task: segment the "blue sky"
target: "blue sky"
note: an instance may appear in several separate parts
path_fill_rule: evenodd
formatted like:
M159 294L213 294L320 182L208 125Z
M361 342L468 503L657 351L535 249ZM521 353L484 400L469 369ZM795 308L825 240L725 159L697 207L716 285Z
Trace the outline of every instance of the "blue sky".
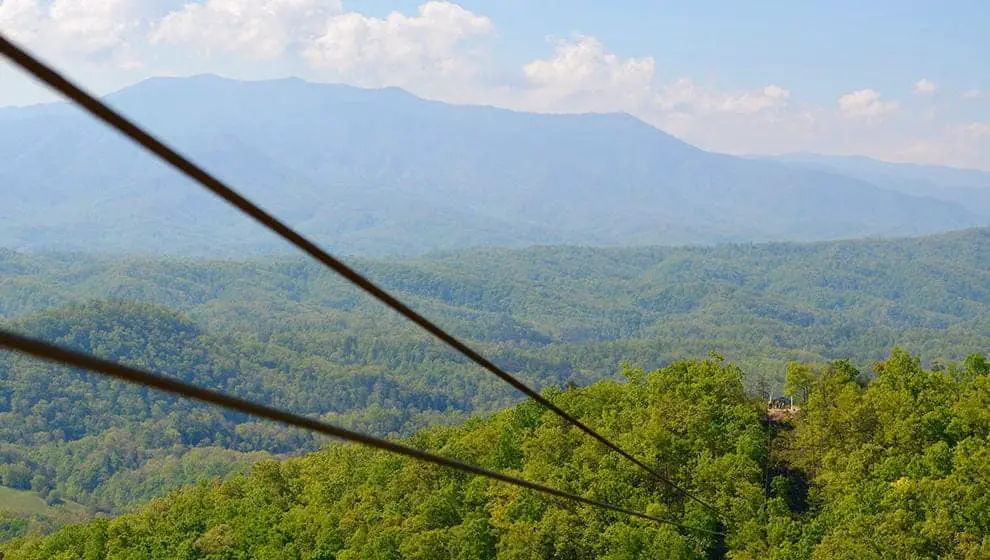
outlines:
M507 64L521 64L546 53L548 36L566 37L576 32L593 35L619 56L655 56L660 80L689 76L699 81L715 79L725 87L752 89L773 82L786 83L791 92L820 103L832 102L841 93L865 87L888 91L908 88L922 76L962 92L976 88L990 89L990 2L976 0L936 2L875 0L870 2L839 0L829 2L704 0L685 2L655 1L546 0L459 1L460 6L489 17L498 27L501 43L499 54ZM412 14L420 2L367 1L347 3L370 15L384 16L394 10Z
M1 0L0 29L39 52L97 92L109 92L149 76L209 72L247 79L294 75L315 81L345 82L366 87L399 86L423 96L453 102L499 105L521 110L562 112L625 111L706 149L740 153L814 152L865 155L888 160L990 168L990 1L825 2L696 0L692 2L519 0L442 2L305 0ZM41 101L52 97L7 67L0 67L0 106Z

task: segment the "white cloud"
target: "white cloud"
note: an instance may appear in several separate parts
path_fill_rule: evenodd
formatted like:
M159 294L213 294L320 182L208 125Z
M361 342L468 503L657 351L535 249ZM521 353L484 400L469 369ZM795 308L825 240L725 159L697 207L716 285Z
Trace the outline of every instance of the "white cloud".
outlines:
M848 117L859 118L874 120L886 114L896 112L899 108L899 104L895 101L889 102L881 100L881 94L871 89L861 89L843 95L837 100L840 113Z
M144 3L139 0L55 0L50 2L39 0L4 0L0 5L0 27L14 39L46 56L53 56L59 59L85 57L91 59L108 60L119 66L128 67L138 63L131 49L134 43L139 43L148 12Z
M834 108L802 101L780 84L728 89L682 77L660 78L654 56L623 56L611 51L596 37L582 34L554 42L545 56L511 68L500 67L488 51L498 33L492 19L449 2L428 1L411 14L393 12L382 18L342 10L340 0L0 0L0 28L102 93L151 75L215 72L248 79L289 72L311 80L330 80L369 87L400 86L424 97L463 103L478 103L539 112L627 112L705 149L738 153L813 151L824 153L856 153L885 159L986 167L990 157L990 126L976 103L956 104L951 113L934 97L926 112L899 111L899 104L868 88L843 94ZM0 103L27 102L38 88L0 64ZM938 91L937 85L924 77L914 84L914 91L928 96ZM986 91L972 90L961 94L966 100L987 98ZM949 113L954 117L969 124L946 125ZM195 52L220 55L195 57Z
M964 137L975 138L990 138L990 123L974 122L951 127L951 131L956 134Z
M914 92L923 95L929 95L934 94L937 90L937 86L933 81L923 78L916 82L913 86Z
M578 36L571 40L561 40L556 43L554 57L535 60L524 66L522 71L529 90L525 103L533 109L557 111L602 111L633 110L649 100L653 86L655 62L652 57L621 59L614 54L605 52L603 44L593 36Z
M48 17L47 10L43 9L38 0L5 0L0 6L0 26L12 39L28 43L35 43L42 33L42 22Z
M790 95L789 91L776 85L769 85L754 91L724 92L696 85L693 81L687 78L682 78L670 85L661 88L655 100L660 109L672 111L686 111L705 114L714 113L728 113L742 115L752 114L787 105Z
M418 15L408 16L395 11L384 18L370 17L354 12L337 15L329 19L318 35L304 48L303 55L313 67L331 69L348 82L366 86L413 85L435 89L438 83L449 82L463 83L475 76L485 68L475 40L495 34L495 25L486 17L477 15L455 4L432 1L419 6Z
M237 52L257 60L274 60L284 55L289 48L316 37L323 23L328 17L341 11L340 0L208 0L204 3L188 3L181 9L168 14L155 27L149 38L152 44L164 43L192 47L205 54L216 52Z
M883 155L893 161L898 161L967 167L987 168L986 162L990 156L990 124L983 122L972 122L945 126L941 130L933 131L921 139L904 138L906 146Z
M772 99L785 100L790 98L790 92L776 85L770 85L763 88L763 92L764 96Z
M654 122L674 122L674 129L683 130L700 116L715 114L751 115L786 106L790 97L789 91L775 84L753 91L723 92L696 84L686 77L665 86L656 82L654 58L648 56L623 58L607 51L601 41L594 37L586 35L556 42L553 57L535 60L522 67L526 88L518 98L517 106L522 109L555 112L596 112L625 111Z
M682 78L670 84L658 86L653 107L635 115L695 145L707 149L737 153L752 153L755 146L760 146L759 150L775 152L792 151L796 143L802 143L817 134L824 112L806 104L793 101L789 91L777 85L769 85L758 89L727 91L711 86L700 85L687 78Z
M744 146L751 145L754 128L767 130L763 137L776 143L768 123L788 121L783 128L808 127L808 114L799 106L792 106L789 90L775 84L752 90L724 91L683 78L667 84L659 83L655 71L655 60L651 57L622 57L610 52L596 37L580 35L568 40L555 42L553 56L532 61L522 68L523 86L513 91L502 92L494 103L516 109L544 112L626 112L691 142L707 148L742 151Z

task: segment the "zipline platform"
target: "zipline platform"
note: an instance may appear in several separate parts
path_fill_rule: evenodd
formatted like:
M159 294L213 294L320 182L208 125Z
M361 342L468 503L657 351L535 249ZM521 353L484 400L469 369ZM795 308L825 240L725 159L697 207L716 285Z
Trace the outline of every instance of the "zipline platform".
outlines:
M784 408L777 408L769 407L767 411L767 418L772 421L777 422L787 420L796 416L801 409L795 406L791 406Z

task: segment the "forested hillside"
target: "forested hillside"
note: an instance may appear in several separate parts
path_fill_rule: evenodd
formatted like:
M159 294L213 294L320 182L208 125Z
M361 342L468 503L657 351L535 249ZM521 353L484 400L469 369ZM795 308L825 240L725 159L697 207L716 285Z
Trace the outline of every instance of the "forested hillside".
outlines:
M865 240L809 244L724 245L710 248L601 249L550 247L517 250L477 249L402 260L352 260L357 268L409 300L424 313L471 340L531 347L649 339L662 360L684 351L695 354L714 344L736 360L776 352L800 351L831 358L877 359L897 342L934 360L955 346L954 358L980 343L990 308L990 230L978 229L932 237L881 241ZM326 271L299 258L214 261L91 257L77 255L29 254L0 252L0 315L14 317L57 306L92 299L128 299L157 304L187 315L196 325L221 332L244 331L263 338L294 330L363 332L361 338L373 337L394 341L395 336L414 333L373 302Z
M615 379L623 361L650 369L717 350L742 368L748 391L781 393L787 362L820 363L847 357L865 371L898 344L930 365L964 359L969 352L990 347L990 234L982 229L928 238L803 244L731 245L708 248L599 249L550 247L515 250L480 249L412 259L355 261L356 266L536 388L586 385L601 379ZM457 424L471 415L491 413L517 402L520 396L320 268L295 258L214 261L0 252L0 319L14 328L59 343L379 435L410 435L423 427ZM0 484L42 496L51 507L18 509L6 518L32 517L27 526L18 521L8 534L45 529L86 511L124 512L181 484L240 472L257 459L318 449L322 442L307 435L5 354L0 357Z
M634 368L623 371L627 383L605 382L550 395L553 401L652 463L678 483L716 505L724 519L726 557L735 559L934 558L983 559L990 554L990 367L981 355L971 355L963 365L928 371L907 353L895 349L888 359L874 363L871 383L846 360L815 368L794 364L787 377L803 408L795 416L773 424L762 422L762 402L745 397L741 370L714 357L702 362L679 362L648 374ZM721 546L713 537L578 505L542 499L528 492L350 445L335 445L305 458L256 464L248 475L181 490L130 515L67 528L49 537L15 540L2 547L11 560L51 558L338 558L606 559L707 558ZM710 530L718 527L711 513L679 496L530 402L460 427L432 429L416 434L411 445Z

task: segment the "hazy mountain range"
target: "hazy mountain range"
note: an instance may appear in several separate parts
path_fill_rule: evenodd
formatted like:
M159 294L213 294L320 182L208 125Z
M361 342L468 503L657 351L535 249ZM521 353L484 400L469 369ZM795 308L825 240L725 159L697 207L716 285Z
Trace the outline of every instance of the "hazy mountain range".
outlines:
M344 253L413 253L464 246L553 244L618 245L705 243L724 241L805 240L922 234L981 225L990 221L990 173L880 163L870 160L797 155L774 158L746 158L702 151L626 114L553 115L521 113L486 107L449 105L421 99L399 89L365 90L339 85L314 84L295 79L243 82L205 75L191 78L154 78L107 96L109 102L325 246ZM283 250L281 242L122 138L65 103L0 110L0 246L24 249L52 248L199 254L257 253Z

